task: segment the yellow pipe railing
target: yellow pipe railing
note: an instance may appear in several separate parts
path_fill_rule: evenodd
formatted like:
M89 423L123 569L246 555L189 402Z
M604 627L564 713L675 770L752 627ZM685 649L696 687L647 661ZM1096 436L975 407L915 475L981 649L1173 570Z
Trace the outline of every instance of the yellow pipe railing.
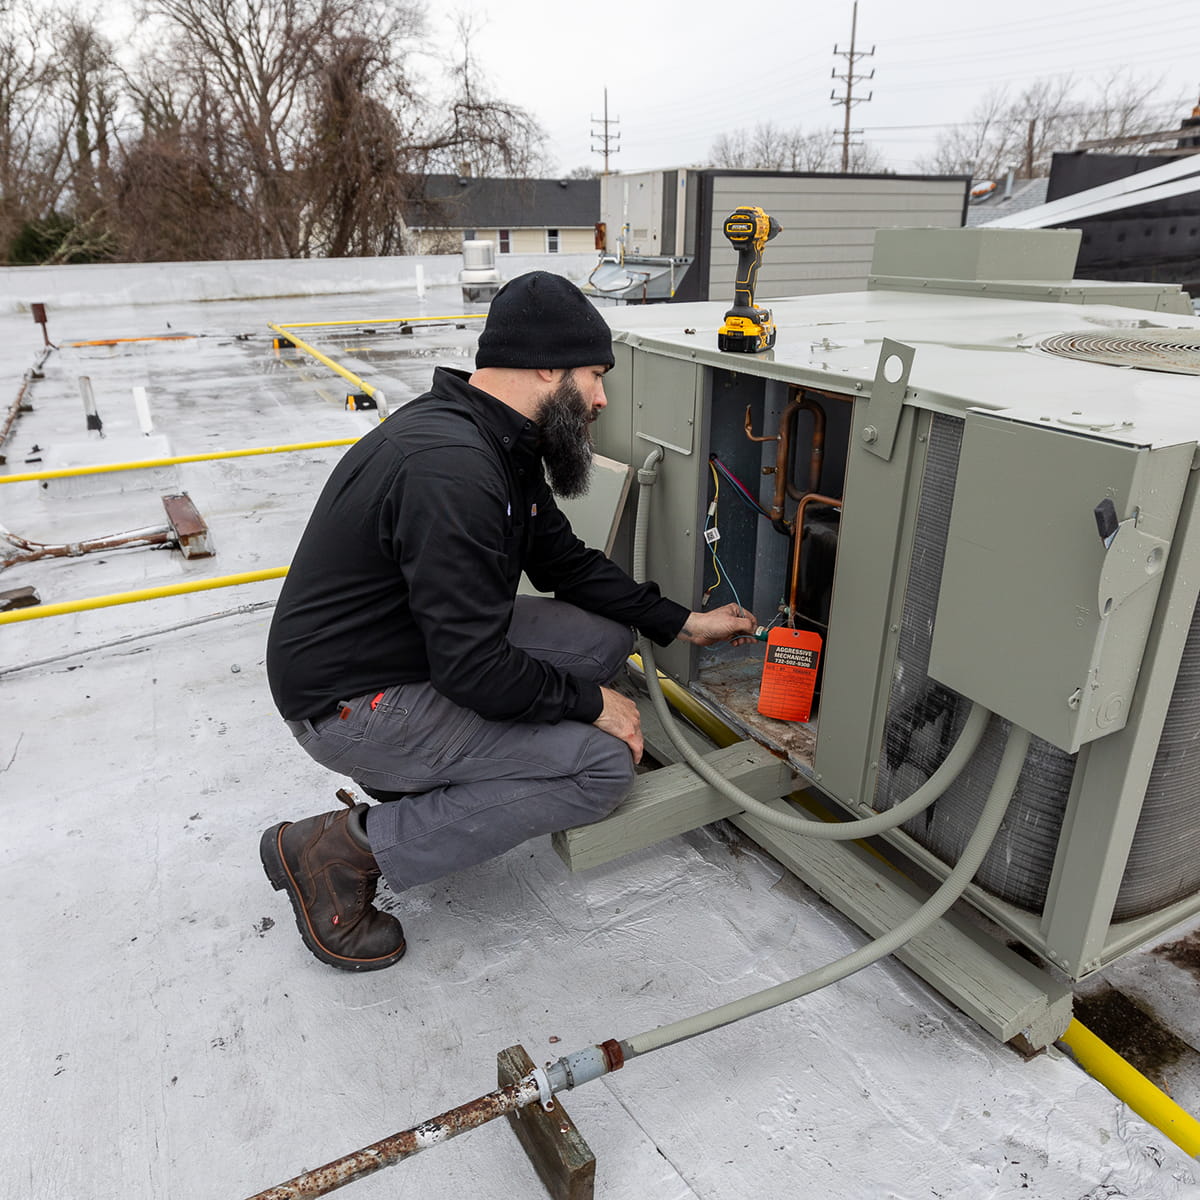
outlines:
M290 331L288 327L271 323L268 327L297 348L303 351L352 384L362 392L378 402L380 391L349 370Z
M406 318L381 318L375 319L278 323L270 323L268 327L275 333L352 384L363 393L376 401L382 419L387 416L386 398L381 391L291 331L298 329L313 328L360 327L390 324L409 325L422 322L442 322L485 318L487 314L463 314Z
M0 613L0 625L51 617L178 595L235 586L283 577L288 571L288 566L196 580L93 597L82 600L32 606Z
M431 322L486 319L487 313L395 318L370 318L359 320L317 321L281 323L270 327L277 330L349 326L363 327L390 324L410 324L424 322Z
M259 447L230 451L220 451L142 460L64 468L46 471L0 475L0 484L30 481L37 481L169 466L179 464L281 453L350 445L359 438L345 438L267 447Z
M1078 1064L1139 1115L1193 1157L1200 1156L1200 1121L1186 1111L1085 1026L1073 1019L1061 1040L1070 1050Z

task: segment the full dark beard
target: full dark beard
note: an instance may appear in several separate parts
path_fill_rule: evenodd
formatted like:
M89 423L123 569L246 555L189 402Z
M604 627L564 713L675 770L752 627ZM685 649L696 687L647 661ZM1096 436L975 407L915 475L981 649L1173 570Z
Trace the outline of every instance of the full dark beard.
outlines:
M569 373L543 402L538 419L540 435L539 445L551 489L558 497L570 499L585 494L589 488L593 451L589 427L590 407Z

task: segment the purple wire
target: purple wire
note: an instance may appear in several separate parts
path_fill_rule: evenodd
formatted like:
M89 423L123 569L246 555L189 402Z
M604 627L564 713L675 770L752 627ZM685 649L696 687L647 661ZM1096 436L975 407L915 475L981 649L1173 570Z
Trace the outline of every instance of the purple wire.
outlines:
M715 454L709 457L717 469L760 514L764 516L768 515L767 511L763 508L746 487L721 461Z

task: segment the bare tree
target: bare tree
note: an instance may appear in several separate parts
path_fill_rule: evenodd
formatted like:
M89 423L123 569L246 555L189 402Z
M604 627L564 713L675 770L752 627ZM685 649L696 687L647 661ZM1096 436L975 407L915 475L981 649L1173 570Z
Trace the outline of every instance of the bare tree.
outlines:
M447 170L476 176L499 175L531 178L545 166L543 150L545 134L538 122L524 109L499 99L492 94L483 69L471 49L476 27L470 16L460 15L456 21L459 51L449 70L454 89L449 101L447 118L431 126L419 149L425 156L430 170Z
M833 129L805 132L799 127L789 129L768 122L757 125L752 131L740 130L719 135L710 149L710 160L713 166L732 169L810 172L840 172L841 156L835 144L835 137L840 137ZM851 145L850 173L870 173L884 170L883 156L868 144Z
M141 18L153 35L152 49L122 70L94 18L77 9L47 18L35 0L0 0L0 258L10 257L19 236L21 261L73 261L114 255L137 260L399 253L403 251L405 201L421 192L425 173L448 166L474 173L529 174L540 165L544 134L528 112L493 95L472 51L470 21L460 21L461 48L445 73L449 96L420 82L410 62L411 50L425 48L421 0L142 0Z
M53 58L57 97L63 127L71 129L67 158L68 180L75 215L79 218L93 217L111 190L111 158L114 145L121 78L112 43L98 29L95 17L75 10L58 17L53 33L55 50Z
M395 110L375 90L391 90L393 101L407 102L403 79L383 80L389 66L387 45L358 36L335 40L322 61L314 81L310 134L300 160L306 179L306 239L330 257L397 253L401 244L400 207L410 191L410 158Z
M68 131L57 122L53 106L55 72L50 60L50 21L32 2L19 1L0 9L0 254L7 260L15 251L21 260L27 260L28 250L15 250L15 243L22 231L36 236L35 226L54 213L64 186L63 165L66 157Z
M1037 81L1014 95L1004 88L987 93L965 122L951 126L940 135L934 153L919 162L924 169L969 174L976 179L997 178L1011 170L1026 178L1046 173L1054 152L1071 150L1082 140L1129 135L1141 131L1152 132L1180 111L1182 98L1160 101L1161 86L1154 82L1138 81L1121 71L1084 88L1069 75ZM1131 142L1129 152L1136 152L1143 145Z
M147 0L147 13L164 21L176 38L178 52L196 91L203 86L229 126L230 142L243 160L240 165L254 181L253 201L259 232L260 257L292 257L302 255L298 198L293 170L297 143L302 136L304 91L317 65L326 58L331 40L349 34L357 22L389 34L391 23L378 9L349 0ZM406 16L413 11L400 4L395 11Z

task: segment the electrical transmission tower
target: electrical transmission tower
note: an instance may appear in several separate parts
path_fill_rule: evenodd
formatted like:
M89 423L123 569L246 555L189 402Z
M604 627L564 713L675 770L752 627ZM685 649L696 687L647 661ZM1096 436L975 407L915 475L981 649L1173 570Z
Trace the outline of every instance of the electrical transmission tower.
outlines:
M602 130L592 129L592 135L593 139L599 138L602 144L598 147L593 143L592 152L604 154L604 175L609 175L609 159L611 155L619 152L620 133L610 133L610 126L615 126L619 124L619 119L610 119L608 115L608 101L607 88L604 88L604 113L603 118L592 117L592 125L602 124Z
M835 43L834 54L847 60L845 73L840 73L834 68L832 78L844 80L846 86L844 96L839 97L835 91L831 91L831 101L844 107L844 120L842 138L842 173L849 171L851 139L852 133L857 134L862 130L851 130L851 110L854 105L872 99L873 91L865 97L854 97L854 84L874 79L874 68L866 75L857 74L855 70L856 63L859 59L874 56L875 46L869 51L859 51L856 45L858 4L856 0L853 5L851 40L849 50L840 51Z

